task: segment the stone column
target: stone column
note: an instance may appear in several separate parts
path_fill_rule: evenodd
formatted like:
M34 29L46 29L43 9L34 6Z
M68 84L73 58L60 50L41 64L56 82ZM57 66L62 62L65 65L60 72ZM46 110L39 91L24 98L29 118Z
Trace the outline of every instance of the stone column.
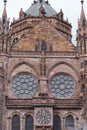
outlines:
M7 120L7 127L6 125L7 128L5 129L10 130L12 129L12 120L13 119L9 118Z
M4 118L5 120L4 115L4 106L5 108L4 103L4 81L2 77L0 77L0 130L4 130L5 122L5 121Z
M66 119L65 118L61 118L61 130L66 130Z
M21 118L23 119L20 119L20 128L21 130L25 130L25 118Z
M75 122L75 129L78 130L79 123L79 119L80 118L76 117Z

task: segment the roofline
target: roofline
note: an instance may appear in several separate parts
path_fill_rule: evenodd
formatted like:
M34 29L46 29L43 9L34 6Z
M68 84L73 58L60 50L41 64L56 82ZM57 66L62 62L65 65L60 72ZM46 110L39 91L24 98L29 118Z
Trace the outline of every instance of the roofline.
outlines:
M64 20L60 20L57 16L53 15L55 16L49 16L51 17L47 16L41 16L43 17L37 16L30 16L29 14L29 16L22 18L24 19L19 19L14 22L12 22L10 26L12 26L20 22L29 18L40 18L38 19L43 18L45 18L52 19L50 18L55 19L65 24L66 24L72 28L72 27L71 23L68 23L68 22Z

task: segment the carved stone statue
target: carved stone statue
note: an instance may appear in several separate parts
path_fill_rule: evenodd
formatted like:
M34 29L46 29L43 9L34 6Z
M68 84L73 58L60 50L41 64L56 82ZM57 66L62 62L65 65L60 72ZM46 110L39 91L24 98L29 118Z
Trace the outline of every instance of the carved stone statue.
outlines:
M41 76L45 76L46 74L46 60L44 52L42 52L42 54L40 64L40 74Z

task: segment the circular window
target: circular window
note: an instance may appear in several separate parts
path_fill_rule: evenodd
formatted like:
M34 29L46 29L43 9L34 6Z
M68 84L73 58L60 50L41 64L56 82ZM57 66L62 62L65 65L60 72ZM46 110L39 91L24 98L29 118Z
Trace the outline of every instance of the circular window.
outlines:
M72 78L67 74L61 73L62 74L58 74L51 79L49 87L50 85L50 88L49 88L51 92L55 97L60 98L67 98L71 96L74 92L75 86L75 84Z
M35 94L37 87L38 82L36 78L32 75L27 73L21 73L17 75L16 75L12 82L12 87L14 92L17 96L22 98L31 97Z

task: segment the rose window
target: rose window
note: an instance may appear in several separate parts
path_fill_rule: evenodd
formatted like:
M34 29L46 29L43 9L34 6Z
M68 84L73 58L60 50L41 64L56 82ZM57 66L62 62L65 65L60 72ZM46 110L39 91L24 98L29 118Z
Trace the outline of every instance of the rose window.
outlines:
M36 93L38 82L36 78L32 75L27 73L21 73L17 75L16 75L12 82L12 87L14 92L16 96L23 98L35 96L33 95Z
M68 75L68 74L60 73L62 74L58 74L52 78L49 84L50 84L50 87L49 88L53 96L57 97L58 98L67 98L71 96L74 92L75 87L75 83L71 76Z

